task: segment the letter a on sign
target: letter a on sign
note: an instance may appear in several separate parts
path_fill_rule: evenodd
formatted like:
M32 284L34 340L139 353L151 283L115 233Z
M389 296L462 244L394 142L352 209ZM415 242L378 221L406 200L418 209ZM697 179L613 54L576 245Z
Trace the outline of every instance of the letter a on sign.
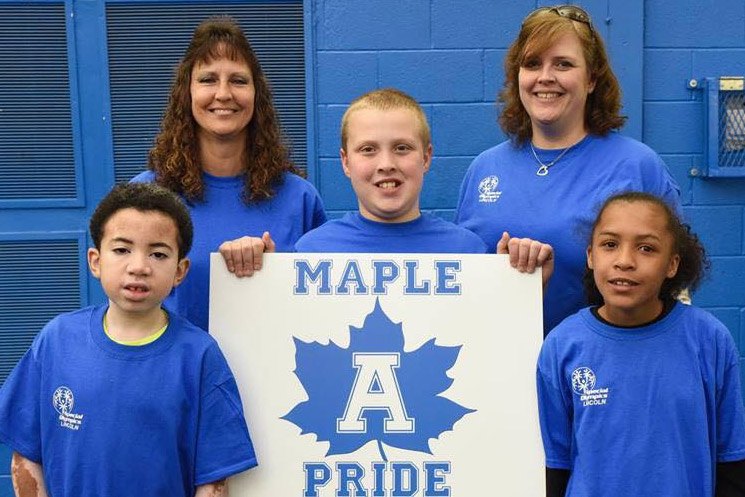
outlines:
M348 399L344 417L337 419L337 432L362 433L367 432L366 421L362 416L364 410L386 410L387 414L384 424L385 433L398 432L410 433L414 431L415 419L407 417L405 408L394 369L399 367L399 354L393 353L353 353L353 364L357 371L356 378Z

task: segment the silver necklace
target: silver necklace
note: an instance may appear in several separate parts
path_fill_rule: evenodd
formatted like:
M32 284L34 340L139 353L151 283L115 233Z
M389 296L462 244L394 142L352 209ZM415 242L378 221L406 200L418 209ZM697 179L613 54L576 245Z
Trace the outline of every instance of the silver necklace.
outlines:
M549 173L549 168L556 164L569 150L573 148L577 144L574 144L564 149L555 159L550 162L546 164L541 161L538 157L534 147L531 140L530 146L533 156L540 166L536 172L537 176L545 176Z

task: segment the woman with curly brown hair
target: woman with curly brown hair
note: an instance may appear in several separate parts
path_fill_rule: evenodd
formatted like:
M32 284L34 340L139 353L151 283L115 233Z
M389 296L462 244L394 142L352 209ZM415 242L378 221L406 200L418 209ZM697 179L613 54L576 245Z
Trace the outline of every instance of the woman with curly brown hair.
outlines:
M463 181L456 216L457 223L479 234L490 247L507 240L510 235L540 240L553 246L556 259L552 281L544 291L544 333L585 305L582 282L585 265L585 241L598 206L613 193L628 190L639 190L660 196L677 209L679 205L679 190L659 156L644 144L617 133L626 119L620 115L621 94L618 82L612 71L603 42L586 12L573 4L539 8L527 16L505 59L505 84L499 98L504 107L499 121L509 140L482 153L473 161Z
M208 325L209 281L209 253L217 250L224 256L228 270L239 276L248 276L261 267L263 251L292 251L295 242L301 235L323 223L326 218L319 195L311 184L299 176L283 143L269 85L254 51L236 22L226 16L206 19L196 28L189 46L177 69L160 131L150 152L148 170L135 177L132 181L155 182L181 195L187 202L194 224L194 244L188 256L191 260L191 274L165 303L205 330Z

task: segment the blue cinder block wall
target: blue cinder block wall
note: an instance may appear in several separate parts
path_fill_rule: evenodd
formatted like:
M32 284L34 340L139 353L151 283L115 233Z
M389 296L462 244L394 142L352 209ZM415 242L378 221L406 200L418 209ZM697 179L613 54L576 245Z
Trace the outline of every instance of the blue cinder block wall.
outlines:
M710 276L693 298L695 303L708 309L727 325L739 345L741 357L745 356L745 178L709 178L691 175L691 171L700 170L706 166L704 155L704 91L688 89L686 82L711 77L745 75L745 3L741 0L721 0L705 2L682 0L678 2L646 2L645 17L643 140L662 156L680 184L687 219L706 246L712 264ZM745 360L741 360L741 369L745 372Z

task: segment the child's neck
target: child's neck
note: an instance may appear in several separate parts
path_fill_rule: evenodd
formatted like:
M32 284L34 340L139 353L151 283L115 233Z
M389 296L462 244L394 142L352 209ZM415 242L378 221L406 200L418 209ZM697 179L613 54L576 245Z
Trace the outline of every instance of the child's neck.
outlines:
M671 301L669 307L661 300L657 300L654 306L642 310L638 309L625 309L611 308L607 305L603 305L597 308L597 316L608 324L619 327L626 328L634 328L648 325L657 321L671 309L675 301Z
M168 318L166 312L160 307L155 308L143 314L127 313L122 312L114 306L110 305L105 314L104 318L107 334L114 340L118 342L133 342L149 337L168 324Z

